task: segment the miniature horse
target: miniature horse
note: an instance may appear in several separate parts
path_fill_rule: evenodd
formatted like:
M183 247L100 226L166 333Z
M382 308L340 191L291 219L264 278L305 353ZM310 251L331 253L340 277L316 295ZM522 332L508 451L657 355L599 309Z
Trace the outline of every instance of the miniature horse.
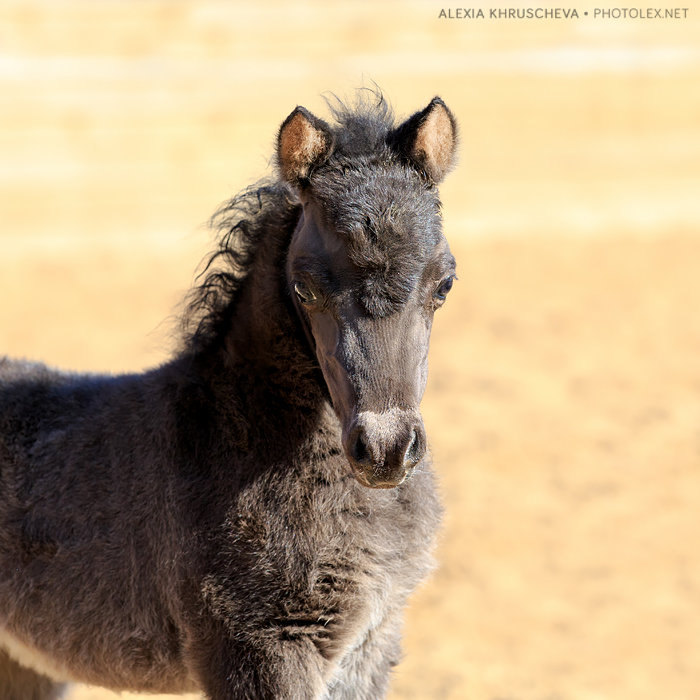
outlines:
M444 301L455 275L455 264L442 232L437 184L454 164L456 120L439 98L397 126L381 94L352 106L334 105L332 126L298 106L282 124L276 141L279 179L240 194L214 216L220 240L188 301L183 346L171 362L142 374L108 376L61 373L38 364L0 359L0 696L5 700L47 700L72 681L143 692L179 693L200 690L213 700L383 698L392 668L399 661L402 614L408 596L432 567L431 553L441 513L429 460L419 405L426 383L428 343L434 312Z

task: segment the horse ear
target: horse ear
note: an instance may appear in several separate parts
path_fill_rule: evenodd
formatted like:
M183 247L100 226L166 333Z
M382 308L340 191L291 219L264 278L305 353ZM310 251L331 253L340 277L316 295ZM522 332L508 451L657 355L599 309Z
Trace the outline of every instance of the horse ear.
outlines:
M316 117L304 108L298 106L284 121L279 131L277 149L278 161L282 176L289 183L298 186L307 181L314 167L323 162L330 152L333 141L331 129L324 121Z
M395 148L421 171L435 184L439 183L456 162L457 132L456 120L441 98L435 97L426 108L412 116L392 132L391 140Z

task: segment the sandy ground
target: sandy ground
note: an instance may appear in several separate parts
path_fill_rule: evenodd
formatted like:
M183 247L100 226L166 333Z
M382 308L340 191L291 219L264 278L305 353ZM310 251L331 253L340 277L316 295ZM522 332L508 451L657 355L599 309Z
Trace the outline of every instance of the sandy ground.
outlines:
M323 113L322 89L348 90L364 78L376 79L404 115L440 92L462 124L462 164L443 187L446 229L459 264L459 282L435 323L424 414L447 509L436 574L413 598L406 620L405 660L396 673L390 698L494 700L691 700L700 697L700 551L700 105L697 19L669 23L439 23L420 2L335 6L272 3L266 11L211 2L153 3L142 4L68 2L59 13L51 3L6 3L0 11L0 215L0 351L74 369L120 371L147 367L168 357L177 305L209 243L202 224L220 201L265 172L276 127L298 101ZM114 696L100 689L75 687L69 700L111 700Z

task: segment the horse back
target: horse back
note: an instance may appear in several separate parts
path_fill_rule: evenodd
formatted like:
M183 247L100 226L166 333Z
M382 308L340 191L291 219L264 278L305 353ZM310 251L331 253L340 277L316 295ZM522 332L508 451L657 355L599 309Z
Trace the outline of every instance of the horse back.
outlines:
M139 378L63 374L36 363L0 360L0 646L23 664L61 681L74 680L144 689L188 687L181 661L177 630L168 598L159 582L168 579L166 568L175 560L168 543L178 534L164 502L165 496L152 488L155 454L164 457L158 434L148 422L148 374Z

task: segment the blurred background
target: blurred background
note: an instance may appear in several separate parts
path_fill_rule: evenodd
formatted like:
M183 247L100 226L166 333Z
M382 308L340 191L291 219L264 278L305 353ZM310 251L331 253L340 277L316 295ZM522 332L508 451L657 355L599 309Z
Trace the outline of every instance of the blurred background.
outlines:
M460 282L436 320L424 413L447 508L435 576L413 597L406 622L404 663L395 672L391 700L445 698L484 700L692 700L700 691L700 247L700 11L690 8L685 19L596 19L592 3L578 2L578 20L489 20L489 8L524 7L519 3L480 3L485 19L439 19L440 12L458 9L434 0L242 3L186 0L2 0L0 21L0 351L72 369L117 372L149 367L168 358L178 305L212 239L205 223L221 201L268 173L277 126L298 103L325 117L324 92L351 97L356 87L377 82L403 118L441 94L461 125L461 164L442 186L446 231L458 261ZM106 690L76 686L70 700L115 700Z

